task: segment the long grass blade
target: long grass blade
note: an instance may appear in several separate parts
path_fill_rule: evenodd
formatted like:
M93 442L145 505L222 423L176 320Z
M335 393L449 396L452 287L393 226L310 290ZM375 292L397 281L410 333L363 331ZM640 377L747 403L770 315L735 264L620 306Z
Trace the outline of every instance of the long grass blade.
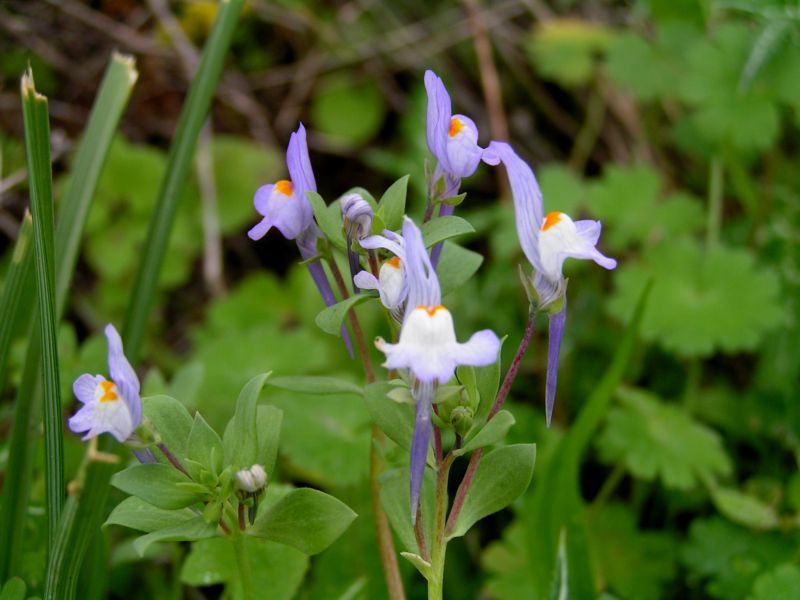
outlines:
M29 303L22 302L32 284L31 270L32 250L30 242L32 223L30 213L26 211L18 235L0 298L0 321L3 325L0 329L0 393L4 389L10 348L14 337L19 334L22 329L21 325L29 323Z
M110 62L93 106L83 140L78 149L70 182L61 204L55 242L56 254L56 309L59 317L63 312L89 207L112 139L138 74L131 58L115 54ZM4 479L2 510L0 514L0 582L14 573L26 513L33 455L37 435L38 407L33 400L41 396L41 380L39 368L41 348L36 335L30 335L23 374L15 406L10 440L8 465ZM25 302L24 296L20 306L23 313L18 317L24 325L31 321L31 302Z
M54 210L53 206L48 105L46 97L36 92L32 73L29 69L22 78L21 87L29 177L30 201L32 220L34 254L36 270L38 309L42 354L44 401L45 461L45 482L48 542L52 545L56 536L56 528L64 500L63 450L59 371L56 326L54 248Z
M155 212L151 219L142 259L133 288L123 331L126 353L133 363L137 363L155 294L157 285L179 201L192 161L200 131L210 106L243 2L243 0L222 0L216 20L202 54L197 73L191 86L177 126L176 134L170 149L165 177L160 188Z

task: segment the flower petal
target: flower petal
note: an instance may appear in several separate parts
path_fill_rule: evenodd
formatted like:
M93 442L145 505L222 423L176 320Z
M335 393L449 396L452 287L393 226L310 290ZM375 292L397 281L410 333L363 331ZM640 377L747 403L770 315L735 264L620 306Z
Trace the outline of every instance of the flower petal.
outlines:
M142 418L142 410L140 396L140 384L137 375L124 354L122 341L117 331L112 324L108 324L104 330L108 341L108 362L110 375L117 387L127 406L133 429L139 426ZM117 403L104 403L108 405Z
M367 271L363 270L358 273L354 276L354 281L357 286L362 289L370 289L379 290L379 283L377 278L373 275Z
M454 344L450 351L455 362L460 365L477 366L484 366L493 364L496 362L500 348L500 341L496 334L492 331L487 329L479 331L473 334L467 342Z
M291 180L296 192L301 200L307 203L306 192L311 191L317 191L314 175L310 161L308 150L306 131L302 123L300 123L297 131L291 134L287 150L286 158L287 166Z
M419 306L435 307L441 304L441 294L437 275L432 265L423 241L422 235L418 227L408 217L404 217L403 234L405 253L405 271L408 290L408 306L412 308Z
M459 132L454 135L446 135L445 150L447 157L447 171L456 177L467 177L473 174L481 160L483 150L478 144L478 131L473 121L464 115L456 115L451 118L460 124Z
M247 233L248 237L253 240L256 241L264 237L269 230L272 226L268 218L266 217L250 229Z
M427 143L430 150L447 172L452 172L448 162L445 147L449 129L452 110L450 97L441 79L432 70L427 70L424 76L425 86L428 98L427 107L426 132Z
M73 391L76 397L81 403L86 404L90 403L94 401L95 391L97 387L105 378L100 375L93 376L89 374L83 374L74 381L73 386Z
M548 350L548 359L546 381L546 416L547 426L550 426L555 399L558 371L558 364L561 342L563 335L567 304L566 296L565 294L563 307L559 313L549 315Z
M275 184L268 184L258 188L254 196L254 206L257 212L263 216L268 215L267 210L268 200L272 194L275 187Z
M410 464L410 504L412 524L416 524L416 520L424 475L431 430L431 403L433 395L433 384L422 384L415 392L416 405L414 430L412 438Z

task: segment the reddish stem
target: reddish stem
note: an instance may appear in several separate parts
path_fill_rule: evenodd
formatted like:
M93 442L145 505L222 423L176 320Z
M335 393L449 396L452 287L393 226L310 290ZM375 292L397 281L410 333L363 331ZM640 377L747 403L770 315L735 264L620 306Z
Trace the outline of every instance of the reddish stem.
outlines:
M188 477L190 477L188 472L176 456L171 453L171 452L164 443L160 443L156 445L162 453L169 462L178 470Z

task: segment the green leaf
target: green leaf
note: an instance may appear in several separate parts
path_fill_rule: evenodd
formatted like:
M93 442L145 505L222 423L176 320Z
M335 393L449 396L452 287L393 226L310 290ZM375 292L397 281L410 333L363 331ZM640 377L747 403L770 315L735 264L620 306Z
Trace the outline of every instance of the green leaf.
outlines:
M540 22L526 45L526 49L536 65L537 70L543 77L554 80L565 86L575 86L587 83L592 78L597 55L604 51L613 38L613 31L601 24L577 19L556 18Z
M593 562L602 578L619 597L646 600L657 600L666 596L666 585L676 574L677 549L676 540L665 532L641 531L637 523L637 515L623 505L610 504L588 513L588 533Z
M342 148L350 148L364 144L377 134L384 119L386 108L382 93L376 83L370 78L356 76L353 71L339 71L323 76L316 84L311 105L311 117L319 134L324 136L329 144Z
M269 600L290 600L295 597L302 582L310 562L306 555L290 547L254 537L246 537L243 541L253 580L253 587L257 590L268 590ZM201 540L193 544L182 566L180 576L183 583L193 586L206 586L218 584L227 584L232 598L238 598L239 569L236 563L234 548L228 536Z
M176 510L166 510L150 504L135 496L131 496L126 498L116 506L103 524L104 528L110 525L118 525L149 533L178 525L196 516L188 507Z
M748 596L748 600L791 600L795 599L800 588L800 569L796 564L788 562L777 566L773 569L759 576L756 580L753 587L752 593Z
M187 541L194 541L214 537L216 534L217 524L208 524L202 516L198 516L183 522L183 523L162 529L149 533L134 540L134 547L141 557L143 556L148 547L152 544L158 542Z
M779 526L779 520L774 507L768 505L754 497L743 493L735 489L721 487L712 490L712 500L720 513L737 523L757 529L770 529Z
M268 385L287 390L297 392L323 395L328 394L351 393L359 396L363 394L363 389L359 386L348 381L332 377L318 376L283 376L270 378L267 382Z
M301 488L292 491L277 502L258 518L248 533L255 536L267 539L293 547L309 555L317 554L329 546L346 530L357 515L342 502L331 496L310 488Z
M611 409L608 414L606 427L599 437L598 444L602 458L609 463L622 462L635 477L647 480L660 478L668 488L689 489L702 483L730 473L731 465L717 433L695 421L682 408L661 402L653 395L640 390L621 388L618 393L622 405Z
M328 334L341 336L341 332L342 324L349 310L356 305L364 301L372 298L372 296L361 294L356 294L322 310L316 317L315 322L320 329Z
M398 468L382 473L380 477L380 500L389 521L400 541L401 547L414 554L420 554L410 516L410 499L409 468ZM432 539L433 523L435 508L435 495L436 481L432 469L426 469L424 476L420 500L422 520L422 526L428 540Z
M279 447L282 422L283 420L283 411L273 406L258 406L256 418L258 439L258 451L255 463L263 466L268 476L272 475L274 469Z
M566 165L562 163L551 163L540 166L536 173L546 205L547 211L558 211L573 215L577 214L586 204L586 190L583 181Z
M462 536L479 520L506 507L524 493L532 478L536 455L536 444L517 444L496 449L483 457L479 464L472 484L453 530L449 538Z
M28 169L35 269L37 286L39 335L42 352L42 372L44 395L45 489L48 539L51 546L55 541L57 524L64 502L63 445L58 352L56 332L55 270L54 261L54 214L52 188L52 174L50 160L50 134L47 98L36 92L31 68L22 77L21 88Z
M472 436L467 437L462 448L453 451L454 456L461 456L476 449L496 444L502 440L510 428L515 422L513 415L508 410L501 410L490 420Z
M177 400L168 396L160 395L143 398L142 405L144 417L152 423L158 433L161 440L172 453L179 458L187 456L187 444L193 425L193 420L184 406ZM153 454L159 455L158 451Z
M409 175L404 175L392 184L383 194L378 204L379 213L382 217L386 228L395 231L400 230L405 212Z
M231 465L237 470L249 468L255 463L258 453L257 416L257 402L262 389L270 373L264 373L253 378L243 387L237 400L234 416L224 432L223 442L225 453L225 465Z
M433 219L425 223L421 226L421 230L426 248L429 248L438 243L457 236L476 232L471 224L463 218L456 216L445 216Z
M461 286L475 274L483 262L483 256L475 252L466 249L451 242L444 242L443 248L437 269L441 291L443 297Z
M414 408L409 404L395 402L386 396L395 387L387 383L380 382L366 385L364 392L364 397L369 414L375 424L394 442L405 450L409 451L413 434Z
M316 192L309 191L306 194L311 204L317 223L327 239L336 247L343 252L347 252L347 247L343 231L343 219L340 206L338 200L328 206L322 197Z
M187 457L192 460L205 466L210 472L216 475L222 471L224 454L223 445L222 441L217 433L208 424L199 413L196 413L193 425L189 435L188 442Z
M33 269L31 267L32 255L31 238L32 221L30 212L26 211L22 221L3 283L0 299L0 323L8 324L0 329L0 390L4 390L9 356L12 342L29 320L31 304L29 299L33 291L31 277Z
M222 2L205 45L178 122L176 132L171 145L163 180L158 195L156 209L152 215L147 236L139 262L139 267L130 297L122 336L125 343L126 354L133 364L137 363L154 299L178 205L192 162L200 131L204 123L220 77L244 0L227 0Z
M646 281L654 279L654 287L642 324L642 337L648 341L655 341L665 349L686 357L704 357L716 351L735 352L754 349L767 333L784 322L786 315L779 298L779 280L771 268L757 263L754 256L747 250L727 248L721 245L705 250L691 240L674 240L645 250L641 263L628 262L615 272L615 290L609 302L609 310L623 321L629 322L637 298Z
M173 467L162 464L140 464L128 468L115 474L111 480L112 485L123 491L159 508L171 510L182 508L198 502L204 499L204 495L194 491L181 489L178 484L185 483L193 483L185 475Z
M425 579L429 580L432 574L431 563L425 560L417 554L409 552L401 552L400 555L412 564Z
M797 546L795 539L773 532L758 532L730 523L719 517L713 517L706 519L695 519L690 526L689 538L683 549L681 559L691 575L705 579L705 589L710 596L726 600L737 600L746 596L753 587L754 582L758 576L784 561L793 561Z
M500 383L500 374L501 366L502 346L507 338L505 335L501 340L501 349L498 354L498 359L494 364L482 367L478 367L474 368L477 389L480 403L476 412L476 420L483 420L487 417L493 403L497 395Z
M24 581L18 577L12 577L2 585L2 592L0 592L0 600L25 600L26 594L26 585Z

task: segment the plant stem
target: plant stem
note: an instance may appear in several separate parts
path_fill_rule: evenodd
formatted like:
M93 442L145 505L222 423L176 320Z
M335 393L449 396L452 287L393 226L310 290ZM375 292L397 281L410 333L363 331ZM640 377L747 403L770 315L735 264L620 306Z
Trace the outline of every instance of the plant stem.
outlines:
M362 361L366 379L370 383L375 382L375 376L368 350L358 318L353 308L348 311L348 316L359 351ZM350 296L340 270L333 257L331 256L327 260L330 269L343 300Z
M168 448L164 443L160 443L156 445L161 451L167 460L178 470L188 477L190 477L188 472L178 459Z
M239 530L244 531L246 527L245 520L245 507L243 503L239 502L238 507L238 518Z
M447 542L445 538L446 520L448 503L447 490L449 471L455 457L450 452L442 461L437 475L436 502L431 558L431 573L428 583L428 600L442 600L444 568Z
M533 336L536 310L531 304L523 337L487 417L487 422L500 411L515 379L521 362ZM476 471L484 450L480 448L472 453L465 475L458 487L447 523L446 532L452 532L471 485Z
M373 424L370 454L370 485L371 503L374 515L375 527L381 560L390 600L405 600L406 597L400 572L388 519L383 509L380 498L380 487L379 476L382 470L382 461L377 448L384 443L384 434L377 426ZM366 379L370 383L376 381L371 361L361 327L355 311L351 309L348 314L356 342L362 361ZM343 299L349 297L349 293L335 259L331 256L327 260L332 274Z
M724 189L723 164L722 160L719 156L713 156L710 166L708 196L708 208L706 238L706 246L707 250L718 244L722 215L722 209Z
M252 574L246 551L244 545L244 536L236 530L231 537L239 573L243 600L255 600L256 596L252 578Z
M625 474L625 469L623 463L617 463L604 482L601 488L591 504L591 510L597 510L610 498L622 480Z

